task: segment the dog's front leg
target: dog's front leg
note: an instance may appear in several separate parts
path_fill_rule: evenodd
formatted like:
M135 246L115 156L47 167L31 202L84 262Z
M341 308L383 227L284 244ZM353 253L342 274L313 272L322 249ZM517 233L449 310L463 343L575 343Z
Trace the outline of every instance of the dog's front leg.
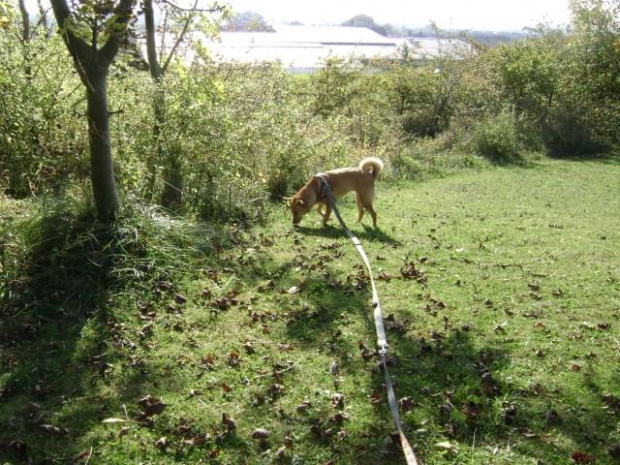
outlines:
M330 204L324 204L325 210L324 208L323 219L323 226L325 226L330 217L332 209Z

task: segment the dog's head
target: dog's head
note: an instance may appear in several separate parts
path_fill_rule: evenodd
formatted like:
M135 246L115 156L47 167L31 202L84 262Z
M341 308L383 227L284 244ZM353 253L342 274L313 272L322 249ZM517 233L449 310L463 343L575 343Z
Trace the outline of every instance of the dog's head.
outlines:
M307 201L297 195L288 200L291 210L292 214L292 220L294 225L299 224L304 215L310 211L310 207Z

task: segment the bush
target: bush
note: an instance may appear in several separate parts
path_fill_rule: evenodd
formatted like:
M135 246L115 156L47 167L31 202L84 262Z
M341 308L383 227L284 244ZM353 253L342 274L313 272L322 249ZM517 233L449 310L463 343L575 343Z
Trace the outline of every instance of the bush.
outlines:
M473 141L474 149L479 155L483 156L496 163L503 163L515 161L520 158L520 148L518 130L515 121L515 117L512 111L504 110L497 115L478 124L474 130Z
M550 113L541 131L541 136L546 152L553 157L577 157L597 154L608 149L608 144L599 132L597 126L591 120L589 111L581 105L564 101L564 105L556 105Z
M49 39L34 36L30 41L20 43L11 34L1 33L0 38L0 80L0 185L8 195L20 198L40 194L51 188L59 188L75 179L84 176L87 171L88 164L84 155L88 142L83 120L74 118L74 114L83 113L82 92L76 92L80 85L60 36Z

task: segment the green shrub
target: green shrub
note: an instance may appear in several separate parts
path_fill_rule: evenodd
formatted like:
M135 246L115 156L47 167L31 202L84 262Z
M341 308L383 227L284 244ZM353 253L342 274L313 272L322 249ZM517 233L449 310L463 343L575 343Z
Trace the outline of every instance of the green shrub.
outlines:
M0 96L0 185L7 194L18 197L40 194L51 188L59 188L86 174L88 165L84 153L88 143L83 121L72 116L83 111L82 92L76 92L79 82L73 70L71 62L60 37L49 39L35 36L28 42L18 42L12 34L2 33L0 37Z
M546 152L552 157L577 157L597 154L609 149L609 145L592 120L592 115L583 105L569 102L565 102L561 105L556 105L550 113L544 125L541 129L541 136Z
M504 110L494 117L479 123L474 130L473 138L472 142L475 150L478 154L487 158L491 161L498 163L502 163L514 161L520 158L520 147L518 131L515 121L515 117L512 111Z

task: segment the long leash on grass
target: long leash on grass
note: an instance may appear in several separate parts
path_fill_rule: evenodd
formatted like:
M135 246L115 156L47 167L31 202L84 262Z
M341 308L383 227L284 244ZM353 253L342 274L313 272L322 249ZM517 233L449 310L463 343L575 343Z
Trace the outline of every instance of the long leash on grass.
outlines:
M354 245L364 264L369 274L372 291L372 304L374 311L374 316L377 338L378 349L385 376L389 405L393 421L398 432L405 457L408 465L420 465L416 457L410 444L403 431L397 403L396 397L388 370L387 363L388 346L383 317L370 263L366 253L360 241L348 228L342 218L336 205L335 199L330 184L324 175L319 174L315 176L319 179L326 194L336 217L346 233Z

